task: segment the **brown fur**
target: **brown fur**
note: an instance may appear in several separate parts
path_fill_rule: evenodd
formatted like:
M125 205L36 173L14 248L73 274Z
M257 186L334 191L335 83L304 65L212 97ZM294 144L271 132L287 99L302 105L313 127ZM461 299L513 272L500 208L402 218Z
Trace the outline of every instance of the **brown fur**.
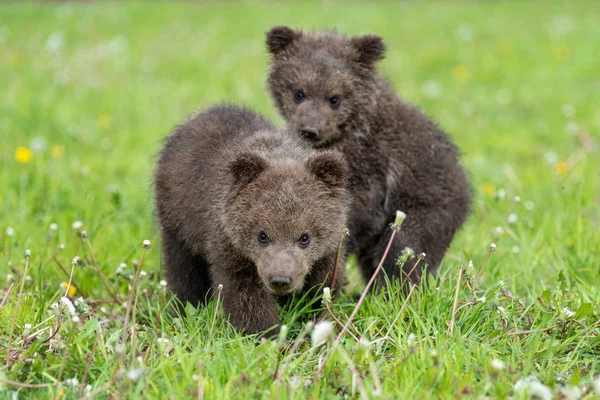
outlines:
M395 261L406 246L418 253L425 252L429 271L436 271L455 233L463 223L470 211L471 188L464 171L458 162L458 152L448 135L419 110L403 101L377 71L375 63L383 58L385 47L382 39L374 34L349 38L332 32L306 33L286 27L274 27L267 34L267 44L272 60L267 85L275 105L288 124L288 129L309 141L316 147L339 150L344 153L350 165L351 189L354 199L350 216L351 237L364 277L370 277L382 256L390 235L389 223L393 222L396 209L405 212L407 217L383 266L389 277L401 275ZM410 278L416 282L422 274L423 262ZM412 271L413 263L404 264L405 273Z
M155 179L155 193L158 217L162 230L165 274L168 286L182 302L201 303L210 291L214 295L219 284L223 285L223 307L234 327L249 333L261 332L277 324L279 320L276 307L277 297L312 289L322 284L330 286L340 238L346 225L349 196L346 190L348 167L342 154L334 151L316 152L300 139L278 131L265 119L249 110L230 105L220 105L199 113L178 127L166 140L159 158ZM266 232L269 241L266 245L258 240L261 231ZM303 247L299 240L305 233L309 235L309 244ZM339 271L336 286L340 286L343 273Z

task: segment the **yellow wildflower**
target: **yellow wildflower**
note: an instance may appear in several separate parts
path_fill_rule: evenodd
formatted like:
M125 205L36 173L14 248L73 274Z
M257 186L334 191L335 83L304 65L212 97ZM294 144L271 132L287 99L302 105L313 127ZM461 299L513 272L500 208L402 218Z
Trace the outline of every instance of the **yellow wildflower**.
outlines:
M455 67L454 67L451 74L454 80L460 83L464 83L468 81L470 78L470 73L468 69L464 66L463 65L459 65Z
M496 193L496 187L492 184L488 183L484 183L481 188L484 193L489 196L494 196Z
M52 158L57 159L62 158L64 155L64 146L55 144L50 147L50 153L52 157Z
M562 161L560 161L556 163L554 167L557 174L558 173L560 175L564 175L567 171L568 167L566 162Z
M76 290L74 286L72 285L70 285L66 282L62 282L61 285L64 289L67 289L67 295L70 297L74 297L76 294Z
M30 162L32 159L33 155L32 151L28 148L20 146L18 147L17 147L15 151L14 156L17 162L24 164Z

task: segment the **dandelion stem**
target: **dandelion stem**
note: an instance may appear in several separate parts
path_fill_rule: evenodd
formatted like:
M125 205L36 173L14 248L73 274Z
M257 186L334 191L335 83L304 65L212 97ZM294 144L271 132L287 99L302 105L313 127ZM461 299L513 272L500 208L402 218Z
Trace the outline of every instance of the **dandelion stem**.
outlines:
M133 298L136 291L136 286L140 273L143 263L146 251L146 247L144 247L141 256L132 285L132 288L130 293L128 299L124 324L122 335L121 343L123 350L124 350L126 340L127 336L127 330L129 321ZM124 351L121 353L121 361L123 361ZM135 312L135 309L132 311Z
M71 276L64 266L62 265L55 255L53 259L55 262L67 277L69 277ZM73 279L71 283L70 283L77 291L79 293L83 296L85 297L83 293L77 285Z
M20 289L17 298L17 302L13 316L9 333L9 338L7 344L7 356L6 363L9 367L11 363L11 345L15 323L19 311L21 299L28 270L29 266L30 255L29 254L29 250L26 251L25 267L23 275L21 281Z
M79 398L83 398L83 394L84 390L89 369L90 366L98 344L99 340L102 335L102 327L100 323L98 325L98 329L99 331L96 337L90 353L87 360L80 388L79 394Z
M463 269L461 266L459 269L459 273L457 281L453 306L451 319L449 329L448 331L450 335L452 335L454 331L456 312L457 312L458 300L459 293L460 289L460 285L462 280L463 273Z
M11 292L14 286L14 282L12 283L11 283L5 295L0 303L0 311L6 303Z
M372 276L368 282L359 299L355 307L343 328L335 340L340 340L345 332L347 331L353 319L357 313L365 298L381 269L391 247L391 245L398 230L397 229L393 229L388 243L380 262L379 263Z
M96 271L99 275L104 285L112 298L115 302L119 303L119 299L113 291L110 286L107 279L101 271L98 264L89 238L84 238L84 241L87 245ZM144 252L141 256L143 257ZM139 269L138 272L139 274Z
M201 360L198 363L198 383L197 396L198 400L203 400L203 373L203 366Z
M220 284L218 285L217 294L217 301L215 306L215 310L214 312L210 330L209 335L210 338L212 338L212 335L215 324L218 311L220 303L223 286L224 285Z
M477 283L478 282L485 267L490 258L493 251L491 250L490 250L485 260L480 269L476 278L475 283Z

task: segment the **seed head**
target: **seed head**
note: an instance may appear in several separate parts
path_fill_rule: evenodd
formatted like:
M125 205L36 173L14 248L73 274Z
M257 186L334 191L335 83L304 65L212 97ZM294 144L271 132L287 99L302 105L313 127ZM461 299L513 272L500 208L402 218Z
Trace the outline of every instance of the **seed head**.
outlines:
M392 225L392 229L395 230L399 230L406 217L406 214L403 212L399 210L397 210L396 213L396 215L394 223Z
M72 229L76 230L80 230L83 226L83 222L78 220L72 223Z
M28 248L26 251L25 249L25 257L28 258L31 256L31 252Z
M11 237L15 235L15 230L11 227L10 226L6 228L6 232L7 236Z
M149 249L151 243L150 240L144 240L143 242L143 246L145 249Z
M53 231L56 231L58 229L58 225L56 223L52 223L49 225L49 229Z
M323 305L330 305L332 301L331 292L329 287L325 287L323 290L323 292L322 301Z
M334 326L332 322L324 320L318 323L314 327L311 336L312 346L316 347L327 342L332 336Z
M496 245L495 243L491 243L490 246L490 251L492 252L496 251L497 246Z
M491 365L491 369L492 375L496 376L500 374L505 368L505 363L498 359L493 359L490 364Z

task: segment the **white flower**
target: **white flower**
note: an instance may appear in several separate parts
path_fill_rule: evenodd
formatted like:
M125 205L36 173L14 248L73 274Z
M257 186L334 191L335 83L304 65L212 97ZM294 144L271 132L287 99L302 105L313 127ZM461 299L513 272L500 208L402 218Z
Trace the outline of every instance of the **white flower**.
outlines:
M165 287L167 286L167 281L165 280L161 280L159 283L160 286Z
M536 377L532 376L528 376L528 377L520 380L515 384L514 388L515 392L522 394L526 394L530 398L536 398L540 400L551 400L553 397L552 391L546 386L539 382Z
M311 336L312 346L315 347L327 342L332 335L334 326L332 322L328 321L323 321L316 324L313 329Z
M491 368L493 373L498 374L504 370L505 368L505 363L498 359L493 359L490 364L491 364Z
M83 226L83 222L78 220L76 221L74 221L71 226L73 228L71 229L77 230L81 229Z
M472 261L473 260L469 260L467 268L467 270L469 273L474 271L474 265Z
M28 323L24 325L24 332L28 332L32 327L32 326L33 325Z
M495 243L491 243L490 246L490 251L496 251L497 246L496 245Z
M76 314L76 310L71 300L66 297L61 297L60 301L67 310L70 315L75 316Z
M72 261L71 263L73 266L78 264L79 260L80 260L79 256L75 256Z
M412 349L416 347L416 335L413 333L412 333L408 336L407 341L407 343L408 347Z
M140 276L143 276L141 277L147 276L147 272L146 272L142 270L141 272L140 270Z
M483 296L482 297L477 299L478 302L484 303L486 302L486 298L487 297Z
M143 247L147 249L149 248L151 243L150 240L144 240L143 243Z
M15 235L15 230L11 227L10 226L6 228L6 232L7 236L11 237Z
M500 286L498 287L503 287L505 285L505 281L504 280L500 280L498 284Z
M518 217L516 213L510 213L507 219L508 223L513 224L514 224L518 221Z
M13 280L14 276L11 274L7 274L6 277L6 281L9 282Z
M30 281L32 280L32 276L30 275L26 275L25 278L26 281Z
M400 228L406 217L406 214L403 212L399 210L397 210L395 220L392 226L392 228L396 230Z
M88 384L87 386L86 384L85 390L86 392L90 392L92 388L92 385Z
M576 386L572 386L566 385L568 386L564 386L559 389L560 397L561 399L568 400L578 400L582 398L582 389Z
M598 394L600 395L600 375L596 377L596 378L592 383L593 390Z
M520 247L515 245L515 246L512 247L513 254L514 252L515 254L520 252Z
M572 311L565 307L561 310L560 315L560 317L567 320L572 318L575 316L575 312Z
M521 199L520 196L515 196L514 199L515 202L518 203L522 200Z
M331 304L332 300L330 289L329 287L325 287L323 290L322 302L324 305L328 305Z
M29 257L31 256L31 252L28 248L26 251L25 249L25 257Z
M137 369L132 369L128 371L127 376L127 378L133 381L137 381L138 379L144 375L144 370L140 368L135 368Z
M73 315L72 318L72 322L77 323L81 320L80 319L77 315Z
M534 209L535 206L533 202L531 201L526 201L525 204L525 208L530 211Z
M58 225L56 223L52 223L49 225L49 229L53 231L56 231L58 229Z
M496 196L499 200L503 200L506 196L506 191L503 189L499 189L496 195Z
M496 234L502 234L503 232L503 228L501 226L497 226L494 230Z

